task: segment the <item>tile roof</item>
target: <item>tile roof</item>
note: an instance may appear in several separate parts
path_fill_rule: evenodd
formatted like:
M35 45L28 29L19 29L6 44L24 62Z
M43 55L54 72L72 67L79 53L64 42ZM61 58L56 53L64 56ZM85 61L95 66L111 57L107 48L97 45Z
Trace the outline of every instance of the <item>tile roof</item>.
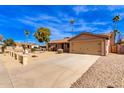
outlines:
M102 38L108 38L112 35L110 33L106 34L95 34L88 32L82 32L84 33L80 33L80 34L75 36L70 39L69 40L69 41L81 35L90 35Z
M67 43L71 40L83 34L96 36L102 38L107 38L111 36L111 33L105 34L95 34L88 32L84 32L80 34L73 37L70 37L58 40L53 40L48 43Z
M22 45L27 43L18 42L15 42L16 45ZM33 43L28 43L28 45L36 45Z
M50 41L49 43L68 43L70 41L67 41L71 38L65 38L63 39Z

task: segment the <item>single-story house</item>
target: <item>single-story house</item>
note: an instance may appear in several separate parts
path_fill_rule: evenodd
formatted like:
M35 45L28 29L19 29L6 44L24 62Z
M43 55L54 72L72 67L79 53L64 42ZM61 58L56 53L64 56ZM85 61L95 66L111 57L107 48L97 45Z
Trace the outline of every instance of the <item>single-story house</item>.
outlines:
M2 50L3 44L0 44L0 53L4 52Z
M80 34L71 38L65 38L61 40L56 40L52 41L48 44L50 44L50 47L54 48L52 49L56 51L58 48L62 48L64 51L72 53L87 54L102 55L107 55L110 51L111 53L111 46L114 45L114 34L113 32L106 34L95 34L87 32L84 32ZM66 51L67 50L69 51Z
M36 45L34 43L30 43L26 44L26 43L17 42L15 43L16 47L22 47L24 45L28 47L30 49L34 47Z
M65 39L55 40L49 42L50 50L55 51L60 48L63 49L64 52L69 52L69 41L67 41L71 38L68 37L63 38Z

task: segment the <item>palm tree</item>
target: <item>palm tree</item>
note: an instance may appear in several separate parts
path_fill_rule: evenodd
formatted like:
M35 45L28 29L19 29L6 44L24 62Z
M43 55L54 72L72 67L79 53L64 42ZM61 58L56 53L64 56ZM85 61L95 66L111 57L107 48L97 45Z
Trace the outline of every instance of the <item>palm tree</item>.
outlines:
M36 39L40 42L45 42L46 44L46 48L48 51L48 42L50 41L50 37L51 33L49 28L42 27L40 28L36 31L34 35Z
M114 40L116 38L117 34L121 33L118 31L118 23L120 20L120 15L116 15L112 20L113 20L114 28L114 35L115 33Z
M73 28L75 20L73 18L72 20L71 18L70 23L72 27L72 35L73 37L73 33L74 29Z
M28 38L30 33L29 30L25 30L26 40L26 41L28 45Z

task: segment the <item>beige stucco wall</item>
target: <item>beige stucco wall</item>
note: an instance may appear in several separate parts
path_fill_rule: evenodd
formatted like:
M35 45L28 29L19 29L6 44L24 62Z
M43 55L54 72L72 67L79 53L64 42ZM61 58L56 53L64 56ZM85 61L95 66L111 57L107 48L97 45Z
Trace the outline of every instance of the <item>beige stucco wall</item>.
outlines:
M108 55L110 50L110 40L105 40L105 51L106 55Z
M105 43L103 39L101 42L102 43L101 48L101 55L104 56L105 54Z

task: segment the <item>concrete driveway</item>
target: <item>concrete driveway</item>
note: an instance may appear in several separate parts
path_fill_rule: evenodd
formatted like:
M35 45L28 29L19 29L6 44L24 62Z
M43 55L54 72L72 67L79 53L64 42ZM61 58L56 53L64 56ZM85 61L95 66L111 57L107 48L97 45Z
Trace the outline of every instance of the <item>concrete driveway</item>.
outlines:
M6 88L4 87L8 88L12 88L13 87L11 81L11 80L7 71L7 70L4 65L2 61L0 59L0 87L2 88Z
M87 71L91 65L95 63L96 61L100 56L92 55L74 54L62 53L64 54L56 54L52 57L46 60L41 61L43 60L42 59L38 62L31 64L30 64L26 66L21 68L22 69L17 69L9 71L9 74L14 87L47 87L51 88L56 87L56 88L60 87L65 88L70 87L72 83L76 81L79 77L81 77L83 73Z

